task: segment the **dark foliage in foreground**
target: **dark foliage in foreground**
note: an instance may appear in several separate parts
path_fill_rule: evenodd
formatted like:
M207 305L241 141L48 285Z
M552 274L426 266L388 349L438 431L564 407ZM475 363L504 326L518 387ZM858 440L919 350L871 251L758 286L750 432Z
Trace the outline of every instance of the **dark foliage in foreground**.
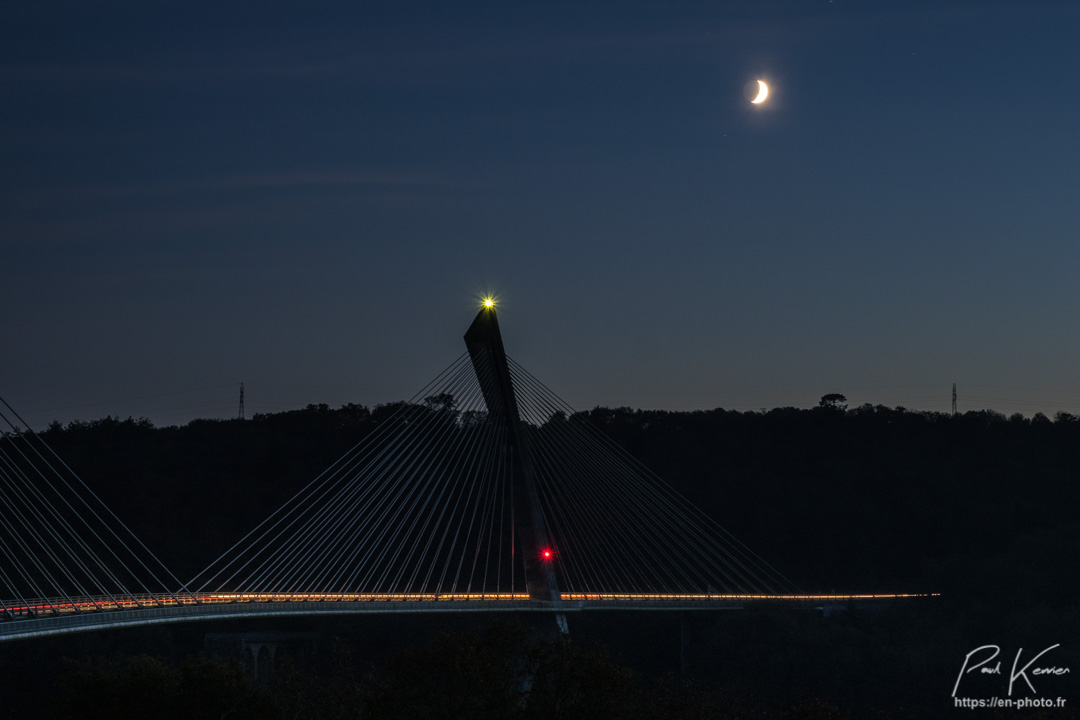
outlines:
M275 704L270 695L246 676L239 665L219 659L191 659L177 666L146 655L140 655L124 661L100 659L71 663L60 683L60 692L55 700L54 717L75 720L114 720L118 718L158 718L162 720L229 717L238 720L269 718L277 716Z
M742 720L770 717L780 720L848 720L856 717L821 699L811 699L781 708L768 708L736 697L714 698L684 681L670 677L647 682L631 669L614 661L603 648L540 635L522 626L497 624L476 632L442 632L427 645L395 651L383 671L373 674L355 664L347 648L336 647L330 664L315 672L285 665L267 688L247 676L237 664L217 658L197 657L174 664L143 654L121 661L100 658L69 663L59 682L60 690L45 713L58 719L85 720L124 717L153 717L162 720L200 718L290 720L542 720L588 718L595 720Z

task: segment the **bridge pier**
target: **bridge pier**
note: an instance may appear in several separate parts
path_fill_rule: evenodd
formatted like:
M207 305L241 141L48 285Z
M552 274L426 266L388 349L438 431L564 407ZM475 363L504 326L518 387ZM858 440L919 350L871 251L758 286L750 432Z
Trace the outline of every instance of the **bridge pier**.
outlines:
M504 425L507 431L504 452L511 468L513 516L513 533L521 554L527 591L531 599L558 604L561 598L554 567L558 553L551 545L540 501L533 458L523 436L521 417L494 307L486 306L480 310L464 337L476 377L483 394L489 418ZM556 623L564 634L568 631L564 616Z
M679 656L680 674L684 677L688 676L690 672L690 664L688 658L688 647L691 635L689 613L683 612L679 614Z
M257 642L251 643L241 642L244 649L245 669L257 682L261 680L262 684L266 684L272 679L276 652L278 646L276 642ZM260 668L263 672L260 680Z
M261 632L231 633L207 633L204 638L204 648L208 654L233 659L239 661L248 675L263 685L269 684L275 675L277 657L280 650L294 656L306 656L311 654L315 642L319 637L318 633L265 631Z

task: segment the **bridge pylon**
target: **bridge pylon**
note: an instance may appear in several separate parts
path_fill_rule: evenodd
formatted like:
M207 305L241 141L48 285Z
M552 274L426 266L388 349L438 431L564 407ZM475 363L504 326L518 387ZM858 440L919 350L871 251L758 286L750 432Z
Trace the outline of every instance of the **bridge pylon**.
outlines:
M522 424L494 305L485 303L465 334L464 338L478 382L483 394L489 417L492 421L504 423L507 431L505 444L501 449L511 470L513 503L513 530L515 551L521 552L528 596L533 599L557 604L561 598L553 565L557 554L551 544L540 503L534 463L523 437Z

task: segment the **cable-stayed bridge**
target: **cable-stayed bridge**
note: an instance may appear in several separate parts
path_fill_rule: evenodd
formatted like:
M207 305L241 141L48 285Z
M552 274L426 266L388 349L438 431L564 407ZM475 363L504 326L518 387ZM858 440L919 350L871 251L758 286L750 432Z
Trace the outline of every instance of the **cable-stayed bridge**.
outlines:
M482 308L465 335L466 351L392 416L190 581L178 580L4 401L0 418L11 429L0 438L0 614L0 640L154 623L242 617L387 612L553 612L564 630L566 612L600 609L730 609L763 602L840 605L908 595L807 595L611 441L505 353L493 304Z

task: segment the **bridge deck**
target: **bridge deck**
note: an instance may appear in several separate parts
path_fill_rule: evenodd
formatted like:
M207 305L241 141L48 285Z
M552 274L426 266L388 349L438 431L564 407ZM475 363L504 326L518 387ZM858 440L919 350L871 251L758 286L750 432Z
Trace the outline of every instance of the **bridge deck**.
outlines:
M259 617L342 614L469 612L574 612L596 610L674 611L679 610L737 610L748 606L768 603L822 607L838 607L890 601L903 598L931 597L925 594L803 595L756 595L563 593L557 602L534 601L522 594L471 595L464 594L284 594L199 593L162 597L148 595L35 600L18 606L7 602L6 622L0 622L0 641L87 631L174 622Z

